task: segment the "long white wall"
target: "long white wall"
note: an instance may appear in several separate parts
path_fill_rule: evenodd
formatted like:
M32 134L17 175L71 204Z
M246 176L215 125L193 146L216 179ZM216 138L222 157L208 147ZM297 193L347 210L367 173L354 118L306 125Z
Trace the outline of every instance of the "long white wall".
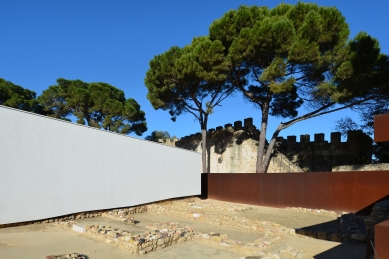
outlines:
M0 224L37 220L79 212L137 205L170 198L197 195L201 193L201 157L198 153L108 132L0 106Z

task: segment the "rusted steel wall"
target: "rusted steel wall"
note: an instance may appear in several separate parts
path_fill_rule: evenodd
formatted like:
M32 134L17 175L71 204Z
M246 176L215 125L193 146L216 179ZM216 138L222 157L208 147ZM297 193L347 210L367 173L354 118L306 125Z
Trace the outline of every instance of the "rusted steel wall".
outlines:
M375 232L374 230L375 236L375 248L377 255L379 259L389 259L389 251L388 247L389 233L389 220L383 222L376 225L375 226Z
M382 115L378 115L374 116L374 141L379 143L380 142L384 142L389 143L389 114L380 114Z
M362 172L354 171L352 172L323 172L288 174L252 174L248 173L230 174L215 173L207 174L202 174L203 196L212 199L256 205L282 208L289 207L299 207L331 210L339 212L345 211L352 212L365 212L371 208L375 202L384 198L389 198L389 171L376 171Z

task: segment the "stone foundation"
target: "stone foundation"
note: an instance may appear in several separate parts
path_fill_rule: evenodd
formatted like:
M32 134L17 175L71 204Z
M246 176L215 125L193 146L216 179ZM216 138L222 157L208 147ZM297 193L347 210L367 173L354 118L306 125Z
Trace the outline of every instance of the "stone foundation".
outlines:
M21 222L5 224L0 224L0 228L20 226L34 224L51 223L65 221L69 221L86 218L102 217L113 218L122 218L121 216L129 214L135 214L147 212L147 204L141 205L131 207L114 209L112 210L99 210L70 214L62 216L51 218L34 221ZM177 198L164 200L152 203L153 204L171 204L185 202L192 202L199 198L193 197L187 197L183 198Z

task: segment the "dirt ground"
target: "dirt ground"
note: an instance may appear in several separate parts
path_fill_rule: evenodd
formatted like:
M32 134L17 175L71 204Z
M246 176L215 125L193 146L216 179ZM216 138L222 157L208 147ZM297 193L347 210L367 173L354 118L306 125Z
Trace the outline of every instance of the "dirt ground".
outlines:
M12 227L0 229L0 258L8 259L17 258L44 258L48 255L56 255L74 252L85 254L91 259L124 258L135 257L123 248L91 239L79 233L62 229L51 224L40 224L16 227ZM339 243L315 239L297 235L289 235L270 248L266 252L276 253L288 246L304 251L304 258L326 259L365 258L365 247L364 243L353 242ZM162 222L179 222L181 226L188 226L194 228L197 232L208 233L212 231L228 235L231 239L243 241L252 241L258 238L260 234L253 232L230 229L174 217L148 213L133 215L138 224L133 226L117 221L104 218L94 218L78 220L78 224L101 224L128 230L132 233L143 233L147 224ZM317 215L288 211L281 209L254 206L252 210L237 213L222 211L216 213L231 215L233 214L252 219L271 221L290 228L300 228L307 227L320 228L327 227L337 229L337 217L326 215ZM225 258L237 259L245 256L191 241L171 246L159 251L155 251L142 256L146 258L161 258L165 259L182 258Z

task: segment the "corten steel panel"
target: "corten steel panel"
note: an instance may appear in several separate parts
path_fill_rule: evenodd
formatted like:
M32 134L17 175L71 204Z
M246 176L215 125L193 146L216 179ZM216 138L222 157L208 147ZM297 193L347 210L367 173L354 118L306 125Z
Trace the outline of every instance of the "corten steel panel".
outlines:
M352 209L352 211L364 212L370 213L371 209L375 202L382 199L387 197L389 194L389 171L376 171L371 173L369 172L354 172L355 176L355 188L356 190L354 194L355 205ZM370 188L373 186L375 188Z
M301 190L302 192L302 202L300 207L309 208L321 208L326 209L329 207L327 206L328 202L327 201L329 193L328 178L328 173L316 172L312 173L303 173L301 184L302 184Z
M279 207L280 205L280 190L283 186L280 185L280 174L264 174L262 177L262 190L261 195L262 193L262 204L265 206L275 207Z
M374 116L374 141L377 142L389 142L389 114L380 114L382 115L378 115Z
M302 195L302 191L301 186L302 186L301 181L303 174L299 173L288 173L282 175L280 184L282 185L280 196L281 194L281 198L279 206L280 207L297 207L301 206Z
M323 209L329 210L359 212L371 207L376 202L384 198L389 196L389 171L373 171L357 172L333 172L282 174L208 174L208 198L256 205L276 207L299 207Z
M208 175L207 173L208 183L208 198L210 199L214 199L219 200L226 201L225 198L220 195L219 190L219 186L223 184L219 178L223 179L221 177L222 174L216 173L209 173Z
M327 208L336 211L350 211L354 209L358 206L355 199L355 192L357 191L355 187L355 172L342 172L341 174L335 173L327 174L328 178L327 184L329 189L327 197Z
M229 201L234 201L234 190L238 190L241 188L239 184L239 181L237 182L234 181L234 174L225 174L220 177L223 177L223 183L225 183L221 186L220 187L220 194L222 197L226 197Z
M375 229L375 249L378 257L375 257L375 259L389 259L389 220L383 222L376 225L375 226L374 231Z
M261 197L262 184L263 182L261 176L263 174L258 174L249 173L245 174L246 183L248 183L245 189L245 197L249 204L257 205L261 205L261 201L262 195Z

